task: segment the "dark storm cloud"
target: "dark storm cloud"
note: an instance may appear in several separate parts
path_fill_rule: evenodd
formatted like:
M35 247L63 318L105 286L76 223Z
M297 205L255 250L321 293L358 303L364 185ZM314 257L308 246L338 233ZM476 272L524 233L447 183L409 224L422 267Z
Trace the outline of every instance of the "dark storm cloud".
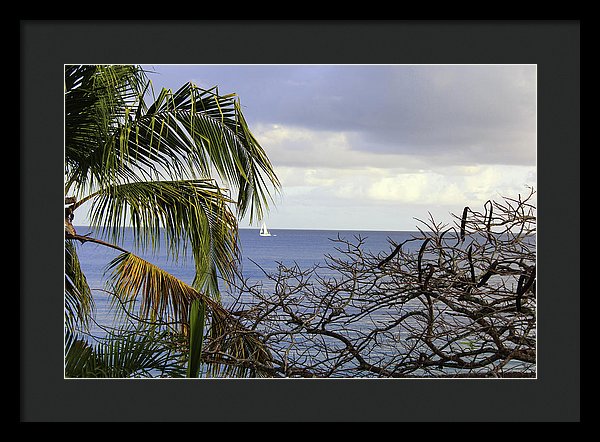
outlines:
M491 65L469 66L336 65L332 66L310 65L200 66L156 66L159 75L150 75L156 84L176 87L192 79L203 88L218 85L221 93L238 92L249 124L278 124L319 131L348 132L352 149L378 154L404 154L443 159L447 161L492 164L534 164L536 145L536 66Z

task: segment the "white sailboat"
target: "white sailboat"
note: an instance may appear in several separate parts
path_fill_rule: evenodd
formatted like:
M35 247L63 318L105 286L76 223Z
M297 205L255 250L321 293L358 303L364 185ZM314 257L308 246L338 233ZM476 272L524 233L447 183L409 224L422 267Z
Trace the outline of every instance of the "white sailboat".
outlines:
M265 222L264 221L261 227L260 232L259 231L260 236L272 236L270 232L268 230Z

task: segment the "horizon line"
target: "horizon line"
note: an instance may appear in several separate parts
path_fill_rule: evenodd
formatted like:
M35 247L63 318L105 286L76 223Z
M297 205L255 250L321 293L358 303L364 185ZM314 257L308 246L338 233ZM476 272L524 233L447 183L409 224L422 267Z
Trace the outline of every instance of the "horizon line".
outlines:
M336 229L332 228L308 227L277 227L273 228L269 227L269 231L290 230L303 230L326 231L334 231L367 232L419 232L419 229L410 230L404 229L381 229L359 228L340 228ZM260 226L245 226L243 227L238 227L238 230L260 230ZM101 228L106 226L92 226L88 224L75 224L74 227L88 228L97 227ZM131 228L133 226L122 226L127 228Z

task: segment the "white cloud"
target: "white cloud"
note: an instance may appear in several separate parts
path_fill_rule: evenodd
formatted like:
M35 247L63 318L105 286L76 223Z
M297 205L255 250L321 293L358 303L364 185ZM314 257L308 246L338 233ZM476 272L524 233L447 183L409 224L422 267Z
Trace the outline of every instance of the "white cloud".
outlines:
M166 68L166 72L182 77L173 82L179 85L191 78L199 78L204 85L219 84L222 92L238 92L247 121L272 162L283 185L282 196L271 214L270 224L298 228L414 228L413 217L426 217L428 209L444 217L449 212L461 211L463 206L481 207L486 200L525 193L525 185L536 184L536 67L532 65L489 65L289 66L249 66L201 66L184 71L179 68Z
M536 185L531 179L534 174L534 168L525 166L490 166L471 167L467 170L468 174L455 173L453 169L446 171L429 171L421 173L396 173L388 170L388 176L373 181L369 188L369 196L375 200L424 205L439 205L460 207L466 204L473 205L480 205L489 199L497 198L501 196L516 196L518 192L523 192L526 185Z
M334 185L337 179L327 174L321 169L306 169L304 173L306 183L313 186L321 186L328 187Z
M374 219L378 224L397 223L397 215L391 208L401 209L407 221L412 223L412 218L421 216L429 210L436 210L448 221L447 214L458 213L464 206L481 207L489 199L499 199L504 196L513 197L520 193L526 193L526 185L535 186L535 168L526 166L487 166L450 167L408 172L403 169L366 167L361 168L297 167L281 167L277 169L284 186L281 206L298 205L305 207L322 208L321 212L327 211L332 226L356 222L356 227L375 228L371 223ZM362 215L348 218L348 210Z
M373 153L356 145L362 138L351 132L341 132L309 129L280 123L276 125L260 125L255 128L255 133L272 160L283 187L281 202L270 216L269 224L299 228L394 229L415 229L415 218L427 218L429 210L436 215L436 220L451 223L450 213L459 213L465 205L480 207L488 200L525 192L525 185L535 185L536 166L485 164L478 164L475 156L464 155L462 163L447 162L442 154L433 161L425 155L393 153Z
M412 202L418 202L422 199L423 192L428 186L428 177L424 174L398 174L400 175L384 177L371 184L369 188L369 195L372 199L387 201Z

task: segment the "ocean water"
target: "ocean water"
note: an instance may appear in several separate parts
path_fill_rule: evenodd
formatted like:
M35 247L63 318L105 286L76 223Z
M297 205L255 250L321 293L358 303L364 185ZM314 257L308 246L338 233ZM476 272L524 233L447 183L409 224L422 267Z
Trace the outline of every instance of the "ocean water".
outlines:
M270 274L276 273L280 265L287 267L297 267L305 270L319 265L318 274L323 277L327 277L330 271L325 265L326 256L330 255L336 257L342 254L335 248L342 246L335 239L344 239L353 244L357 243L359 238L364 241L361 249L365 252L369 252L382 259L388 256L397 244L414 237L421 237L421 232L395 231L352 231L272 229L270 237L261 237L258 229L240 229L239 236L242 260L241 269L243 276L251 281L263 284L263 288L267 293L275 285L265 277L265 273ZM91 335L103 335L102 326L113 324L114 316L111 306L111 296L104 291L106 278L105 271L108 264L122 252L104 246L92 243L76 244L82 268L93 291L95 303L95 320L97 324L91 326ZM194 278L194 268L191 256L186 259L180 258L177 262L167 256L166 247L161 247L155 252L150 251L143 253L135 248L131 230L126 230L123 241L118 244L123 248L133 252L164 269L190 285ZM398 314L397 310L381 311L364 317L364 324L356 323L356 334L368 330L376 323L388 321L391 314ZM383 359L396 352L394 344L371 348L371 356L375 361L379 356ZM222 301L227 308L235 304L236 298L224 291ZM418 251L422 241L407 242L402 249ZM87 226L76 227L78 234L85 234L91 231ZM507 369L513 365L511 360Z
M322 263L325 254L336 254L336 244L334 240L339 237L355 243L358 236L365 240L365 249L376 253L380 251L384 254L391 252L390 240L400 242L420 232L384 231L356 231L272 229L270 238L259 236L259 229L244 228L239 230L240 247L244 274L250 277L257 276L262 273L253 262L266 270L276 270L278 261L287 266L296 263L302 268ZM117 245L161 266L186 282L191 283L194 273L191 259L179 259L178 263L168 257L164 246L155 252L150 251L142 252L136 249L130 228L126 230L123 240ZM80 261L91 285L101 282L104 267L121 252L102 245L91 243L77 244ZM93 233L90 236L95 236L92 230L85 226L79 226L75 228L79 234Z
M269 283L264 273L275 273L280 264L287 267L297 266L301 269L308 269L316 265L324 265L326 255L340 256L336 248L341 245L333 241L339 237L355 244L360 237L364 240L363 250L386 257L393 249L389 240L399 243L419 233L418 232L396 231L351 231L317 230L271 229L271 237L260 237L258 228L252 229L239 229L240 248L242 259L241 267L243 276L255 282L260 280L267 288ZM104 291L106 278L105 271L110 261L118 256L121 252L105 246L88 242L84 244L77 243L77 249L82 268L93 291L96 307L96 319L100 324L112 321L112 314L110 308L110 296ZM150 262L159 266L190 285L194 278L194 268L191 256L176 261L166 255L166 247L159 247L156 252L149 251L143 252L136 250L131 230L126 229L123 239L118 245L125 249L137 254ZM86 226L75 226L78 234L94 233ZM228 298L225 293L222 301L226 306L234 302L233 298ZM326 277L326 269L319 269L319 274Z

